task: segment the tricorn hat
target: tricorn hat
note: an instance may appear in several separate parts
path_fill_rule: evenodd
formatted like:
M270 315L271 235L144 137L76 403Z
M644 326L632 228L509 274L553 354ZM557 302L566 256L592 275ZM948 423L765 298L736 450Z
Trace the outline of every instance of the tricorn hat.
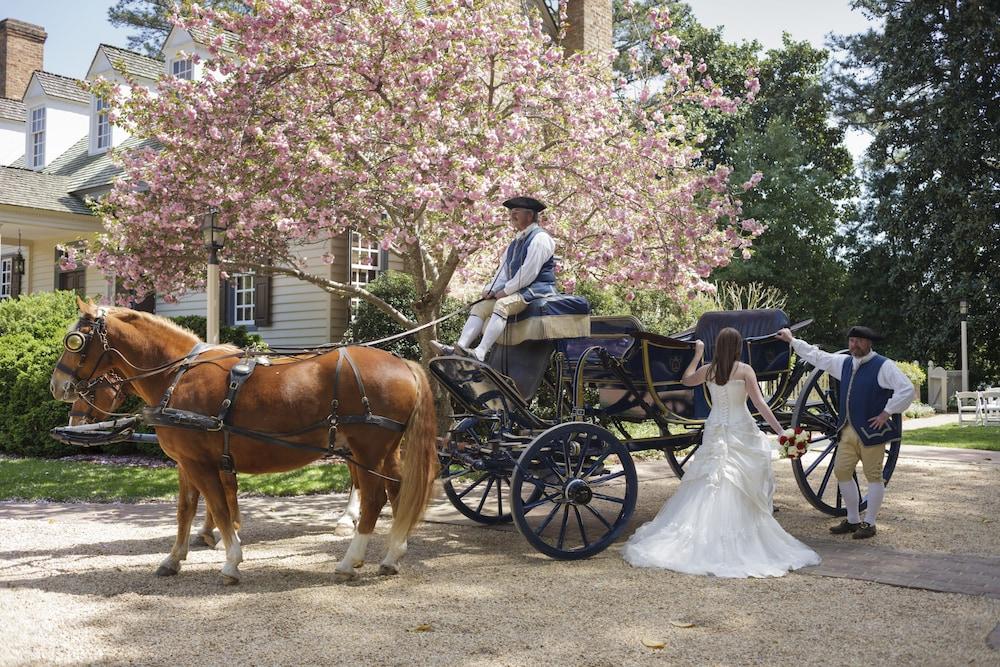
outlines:
M875 342L883 340L883 336L872 329L864 326L852 326L848 332L848 337L865 338Z
M503 206L509 209L520 208L531 210L535 212L542 212L547 206L540 201L530 197L514 197L503 202Z

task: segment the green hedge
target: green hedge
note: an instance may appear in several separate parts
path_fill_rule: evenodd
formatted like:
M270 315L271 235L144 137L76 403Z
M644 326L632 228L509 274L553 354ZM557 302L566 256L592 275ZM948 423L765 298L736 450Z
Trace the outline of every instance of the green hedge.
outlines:
M51 374L62 351L62 341L68 328L78 317L75 292L51 292L32 294L0 301L0 452L19 456L42 457L58 457L80 453L80 448L59 443L49 436L50 429L68 424L69 404L54 400L49 389ZM243 347L263 345L263 340L255 334L248 333L244 327L224 327L220 332L220 340ZM162 454L155 444L118 443L94 450L115 454L132 453ZM204 339L206 318L197 316L172 318ZM119 411L134 412L140 405L137 399L131 399Z

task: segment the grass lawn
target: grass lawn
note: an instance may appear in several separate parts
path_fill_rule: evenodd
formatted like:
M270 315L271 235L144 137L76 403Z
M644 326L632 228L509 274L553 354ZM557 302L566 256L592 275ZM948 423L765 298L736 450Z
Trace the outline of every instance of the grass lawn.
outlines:
M949 424L945 425L916 429L909 431L904 431L902 442L907 445L920 445L1000 451L1000 426L983 426Z
M124 466L72 461L33 459L1 459L0 464L0 500L36 501L41 500L72 502L129 502L175 498L177 491L177 470L172 467L153 468L140 466ZM347 490L351 483L346 465L319 464L284 473L254 475L244 474L239 476L240 495L292 496Z

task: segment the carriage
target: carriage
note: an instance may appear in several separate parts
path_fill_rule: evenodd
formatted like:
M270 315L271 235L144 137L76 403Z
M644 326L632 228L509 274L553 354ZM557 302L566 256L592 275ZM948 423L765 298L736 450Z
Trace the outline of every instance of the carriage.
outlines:
M836 481L832 479L838 417L838 381L792 356L788 344L775 337L780 328L801 329L812 320L792 324L781 309L706 312L693 328L667 337L646 330L635 317L591 317L588 334L565 338L528 339L495 346L485 363L463 356L443 356L430 360L430 371L449 393L456 413L445 443L439 448L446 495L459 512L477 522L490 525L511 521L537 551L557 559L580 559L600 552L621 535L634 511L638 489L633 453L659 449L678 478L700 445L705 421L712 405L705 387L685 387L680 380L694 353L696 339L705 342L705 361L711 361L715 336L724 327L733 326L744 336L742 360L754 368L767 402L784 427L802 427L810 435L810 452L791 463L797 484L806 500L821 512L837 517L847 514ZM535 310L559 312L574 311L557 303L574 297L559 295L531 304ZM899 440L886 444L885 481L891 477L899 451Z

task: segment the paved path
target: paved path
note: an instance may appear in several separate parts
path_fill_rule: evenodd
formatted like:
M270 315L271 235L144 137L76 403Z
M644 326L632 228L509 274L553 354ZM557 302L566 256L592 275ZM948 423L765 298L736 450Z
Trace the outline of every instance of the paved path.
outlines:
M904 431L922 428L941 426L958 423L958 417L957 413L940 413L928 417L909 419L904 419L902 425Z

